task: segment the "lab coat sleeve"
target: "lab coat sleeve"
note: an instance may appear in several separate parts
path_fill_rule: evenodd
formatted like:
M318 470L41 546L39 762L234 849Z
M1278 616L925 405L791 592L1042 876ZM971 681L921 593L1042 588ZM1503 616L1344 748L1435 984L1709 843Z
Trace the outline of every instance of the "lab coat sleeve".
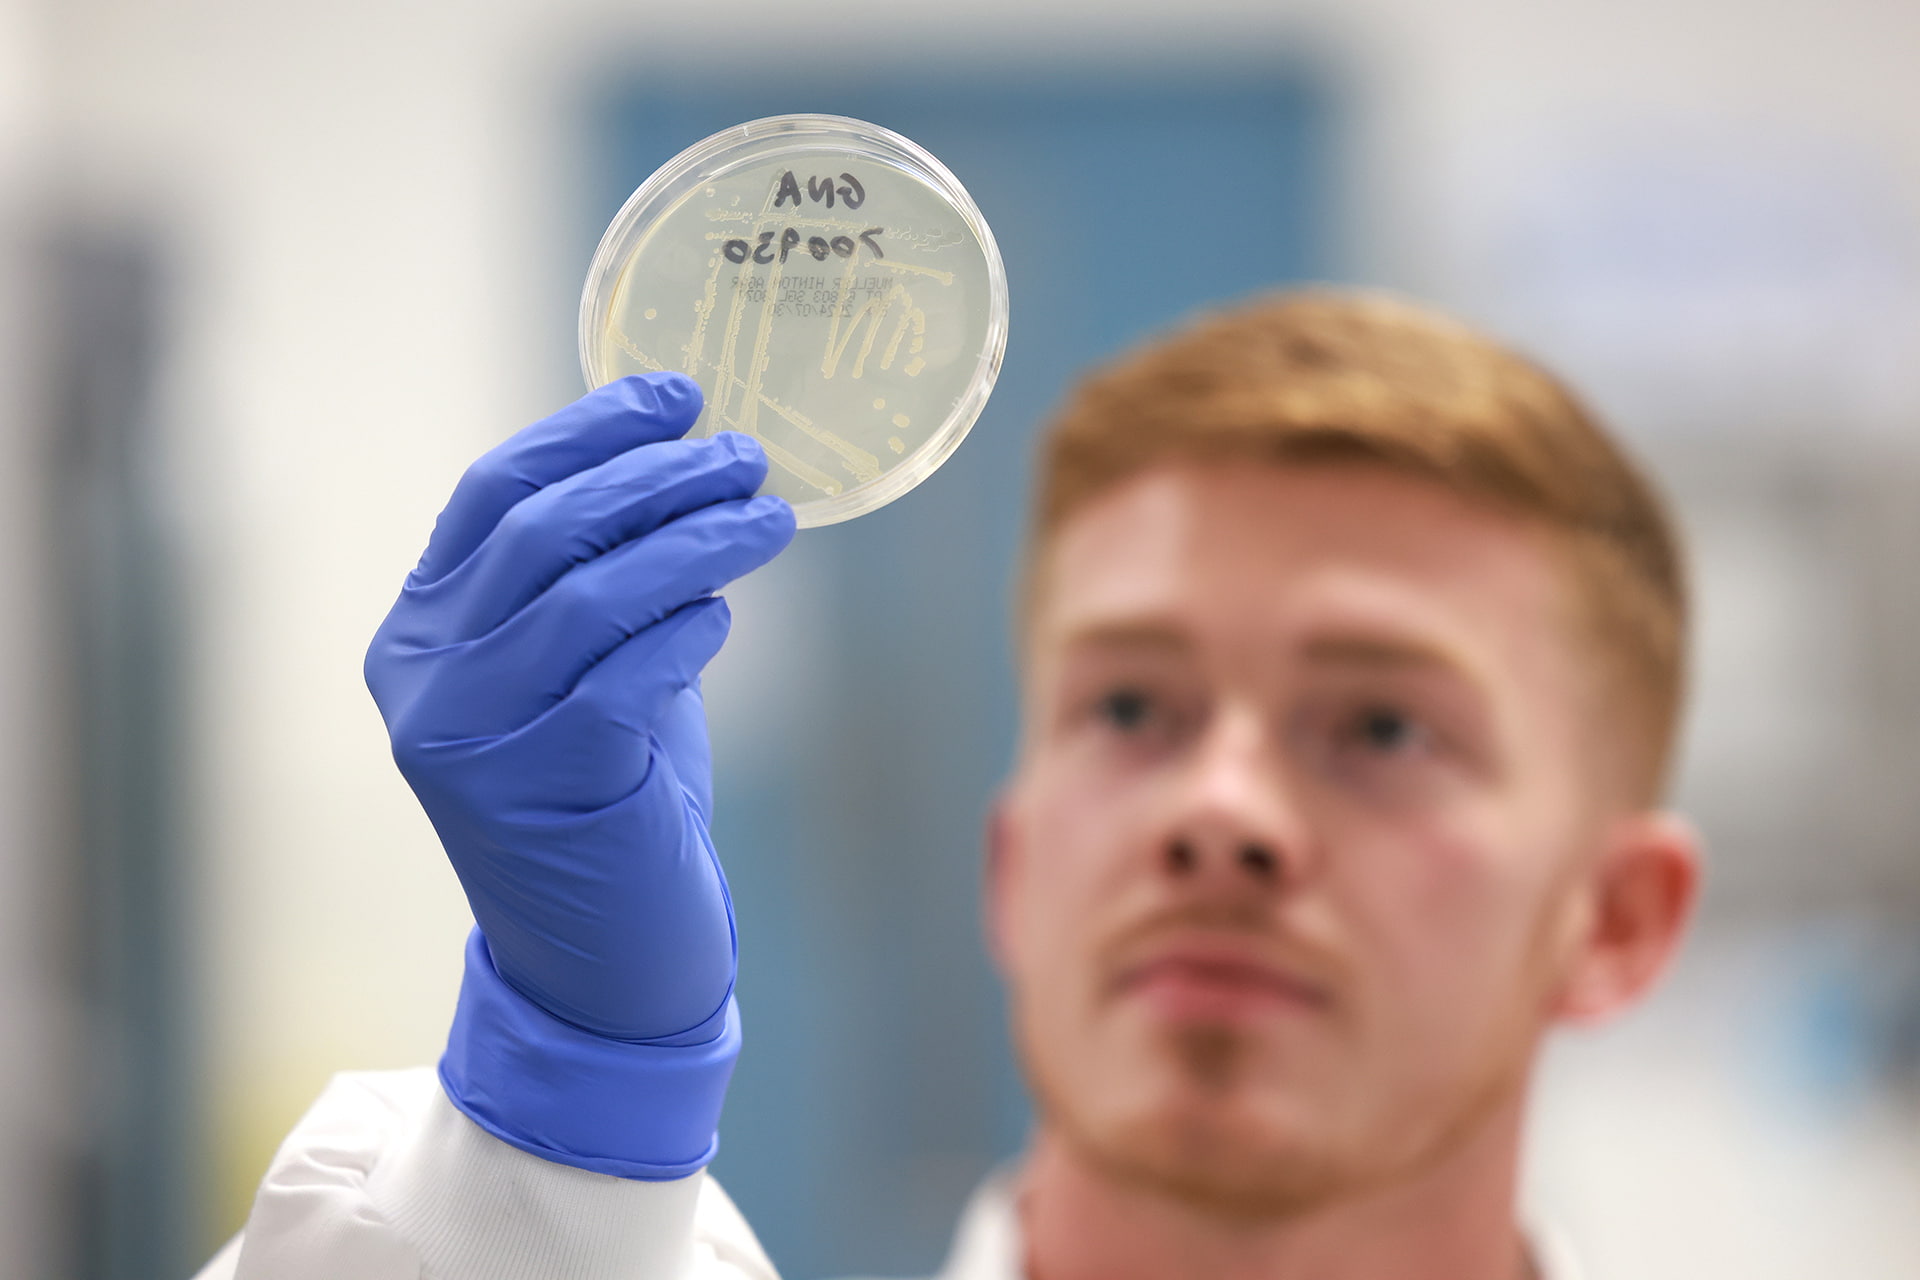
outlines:
M493 1138L451 1105L430 1068L342 1075L335 1078L281 1146L261 1184L244 1232L200 1271L201 1280L778 1280L749 1227L716 1182L703 1173L659 1183L626 1179L552 1163Z

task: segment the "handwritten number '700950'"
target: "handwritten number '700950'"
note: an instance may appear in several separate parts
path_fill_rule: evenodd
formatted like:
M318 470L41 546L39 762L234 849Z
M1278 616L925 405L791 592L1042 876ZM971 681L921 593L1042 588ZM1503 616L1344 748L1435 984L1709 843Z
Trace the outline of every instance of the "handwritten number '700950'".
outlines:
M728 239L722 246L722 252L729 262L741 264L750 260L763 265L778 261L784 263L793 249L802 243L800 233L790 226L780 233L776 248L774 231L761 232L755 245L743 239ZM824 261L830 253L843 258L852 258L857 247L853 239L843 235L829 239L818 236L809 237L804 243L814 259ZM867 246L877 260L886 257L874 237L884 228L872 227L860 233L859 242Z

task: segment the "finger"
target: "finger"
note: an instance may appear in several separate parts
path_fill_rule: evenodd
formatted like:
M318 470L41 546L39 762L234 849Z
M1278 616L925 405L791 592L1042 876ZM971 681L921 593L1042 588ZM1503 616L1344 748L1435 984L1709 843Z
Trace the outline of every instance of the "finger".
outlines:
M510 509L467 560L438 581L410 591L409 608L430 612L447 643L486 634L550 587L568 571L700 507L750 497L765 479L766 463L762 447L750 437L729 432L708 439L666 442L635 449L545 487Z
M544 487L641 445L679 438L692 426L704 407L698 384L678 372L623 377L591 392L556 413L528 427L478 459L463 476L437 522L425 553L408 582L433 582L463 562L511 507Z
M771 559L792 540L794 526L792 510L781 498L765 496L704 507L563 574L548 590L499 627L472 642L443 650L436 658L444 664L432 702L447 722L438 731L448 737L509 733L564 698L590 669L631 637L689 603L703 598Z

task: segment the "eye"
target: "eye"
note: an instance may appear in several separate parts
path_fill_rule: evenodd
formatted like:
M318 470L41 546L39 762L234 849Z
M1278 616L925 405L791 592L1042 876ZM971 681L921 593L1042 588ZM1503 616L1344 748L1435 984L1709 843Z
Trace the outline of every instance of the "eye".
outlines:
M1141 690L1124 688L1111 691L1101 696L1096 705L1096 713L1115 728L1128 731L1136 729L1145 723L1151 710L1151 701Z
M1290 749L1304 768L1303 775L1328 784L1329 792L1379 813L1407 813L1446 803L1464 787L1493 780L1483 734L1477 734L1475 723L1439 695L1417 688L1405 690L1374 680L1369 688L1338 687L1312 691L1301 701L1288 727Z
M1398 754L1423 744L1425 735L1419 725L1410 717L1392 707L1370 707L1358 713L1351 730L1358 744L1384 754Z
M1421 718L1389 702L1354 706L1335 719L1329 745L1349 758L1379 762L1411 760L1433 755L1440 744L1434 733Z

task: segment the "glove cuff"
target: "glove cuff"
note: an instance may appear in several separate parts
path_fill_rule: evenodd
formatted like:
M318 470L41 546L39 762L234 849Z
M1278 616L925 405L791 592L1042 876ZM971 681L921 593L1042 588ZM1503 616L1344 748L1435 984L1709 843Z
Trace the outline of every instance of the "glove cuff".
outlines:
M680 1046L621 1041L595 1035L552 1016L509 987L496 971L481 930L474 928L467 943L465 973L439 1077L452 1103L499 1140L553 1162L630 1179L671 1181L704 1168L718 1149L717 1122L740 1044L740 1023L730 994L718 1034L706 1042Z

